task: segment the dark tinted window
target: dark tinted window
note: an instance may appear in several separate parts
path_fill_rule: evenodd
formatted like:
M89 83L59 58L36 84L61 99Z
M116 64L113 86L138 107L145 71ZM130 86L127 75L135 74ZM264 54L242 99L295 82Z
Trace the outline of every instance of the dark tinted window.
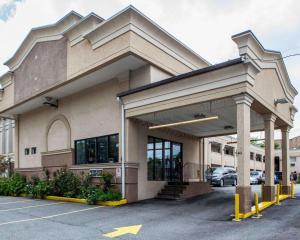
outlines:
M85 139L75 141L75 160L76 164L88 164L99 163L118 162L119 141L118 134L114 134L114 135Z

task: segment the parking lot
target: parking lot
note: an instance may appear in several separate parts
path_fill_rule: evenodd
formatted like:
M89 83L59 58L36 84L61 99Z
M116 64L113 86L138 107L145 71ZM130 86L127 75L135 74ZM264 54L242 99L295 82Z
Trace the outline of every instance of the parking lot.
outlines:
M66 203L43 200L33 200L26 198L0 197L0 238L5 240L54 239L62 240L69 239L110 239L102 234L115 231L115 228L137 225L142 225L137 235L127 234L115 238L118 239L217 239L300 239L300 189L299 184L296 188L297 199L290 199L283 202L281 206L274 206L263 212L263 218L258 220L248 219L238 223L232 222L230 216L233 212L233 187L215 188L214 192L192 200L182 201L173 201L151 200L141 202L120 207L111 207L93 206L71 203ZM260 186L253 186L253 191L259 191Z

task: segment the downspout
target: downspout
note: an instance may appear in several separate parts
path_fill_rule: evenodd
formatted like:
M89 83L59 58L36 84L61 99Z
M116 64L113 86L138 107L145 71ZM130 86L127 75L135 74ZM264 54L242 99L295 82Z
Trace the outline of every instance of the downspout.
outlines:
M124 104L121 98L119 97L116 99L120 102L121 106L121 140L122 144L121 163L121 184L122 198L126 199L125 198L126 196L125 185L125 171L126 153L126 144L125 146L126 140L125 121L125 111Z
M203 182L206 182L205 169L205 138L202 138L202 151L203 149L202 153L202 157L203 169L202 175L203 173L202 177L203 175Z

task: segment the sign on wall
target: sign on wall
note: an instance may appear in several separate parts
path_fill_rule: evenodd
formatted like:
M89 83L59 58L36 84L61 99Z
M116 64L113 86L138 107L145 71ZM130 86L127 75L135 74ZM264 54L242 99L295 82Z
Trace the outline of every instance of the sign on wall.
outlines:
M95 177L100 177L101 173L102 175L103 170L101 169L90 169L90 173L89 171L90 175L90 176Z
M116 178L121 178L121 168L119 167L117 168L116 169Z

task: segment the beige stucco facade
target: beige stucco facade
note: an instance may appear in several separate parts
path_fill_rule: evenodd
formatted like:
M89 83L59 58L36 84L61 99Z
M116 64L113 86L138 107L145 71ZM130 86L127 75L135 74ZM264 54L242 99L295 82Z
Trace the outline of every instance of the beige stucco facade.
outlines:
M278 61L267 63L258 59L279 57L280 53L264 49L252 32L248 31L232 37L237 44L240 55L237 59L214 65L210 64L133 7L130 6L107 20L93 14L83 17L73 11L56 23L48 26L32 30L11 59L5 63L11 71L0 78L3 88L0 106L2 117L15 119L15 154L16 170L29 177L35 174L41 175L45 168L51 172L65 166L76 172L100 169L114 173L118 189L130 202L155 197L169 180L163 175L162 179L148 179L149 171L158 171L157 166L180 176L181 181L206 189L204 181L205 151L205 138L222 135L237 134L236 158L222 157L218 165L236 165L239 173L237 190L242 196L242 211L249 211L249 174L250 168L256 169L264 167L250 161L250 132L268 129L270 144L274 128L278 129L292 127L294 115L296 111L293 101L297 92L290 83L283 61ZM109 158L91 163L84 158L78 163L81 139L86 144L91 139L113 138L118 135L118 143L114 143L113 148L118 150L117 159ZM163 149L152 149L155 157L148 157L149 145L149 137L154 137L163 141ZM180 153L170 157L177 167L171 170L166 166L168 143L173 152L180 148ZM163 127L153 131L150 127L179 122L175 127ZM267 125L266 117L269 113L274 115L274 124ZM266 162L273 157L274 151L270 150L266 155ZM197 124L179 124L193 119L200 122ZM285 98L286 104L280 104L275 101L280 98ZM263 91L272 84L274 91ZM84 145L89 154L92 147ZM94 147L94 151L109 155ZM213 117L213 121L207 121L208 117ZM117 154L107 147L111 154ZM285 162L289 154L284 154ZM161 161L156 163L158 157Z
M235 137L227 136L222 136L220 137L211 137L205 139L205 165L212 167L231 167L236 169L238 164L236 151L237 149L237 143ZM250 170L259 171L265 171L265 162L264 164L265 156L265 150L261 147L254 144L250 144L250 157L249 155L250 163ZM226 152L226 148L232 148L232 152Z

